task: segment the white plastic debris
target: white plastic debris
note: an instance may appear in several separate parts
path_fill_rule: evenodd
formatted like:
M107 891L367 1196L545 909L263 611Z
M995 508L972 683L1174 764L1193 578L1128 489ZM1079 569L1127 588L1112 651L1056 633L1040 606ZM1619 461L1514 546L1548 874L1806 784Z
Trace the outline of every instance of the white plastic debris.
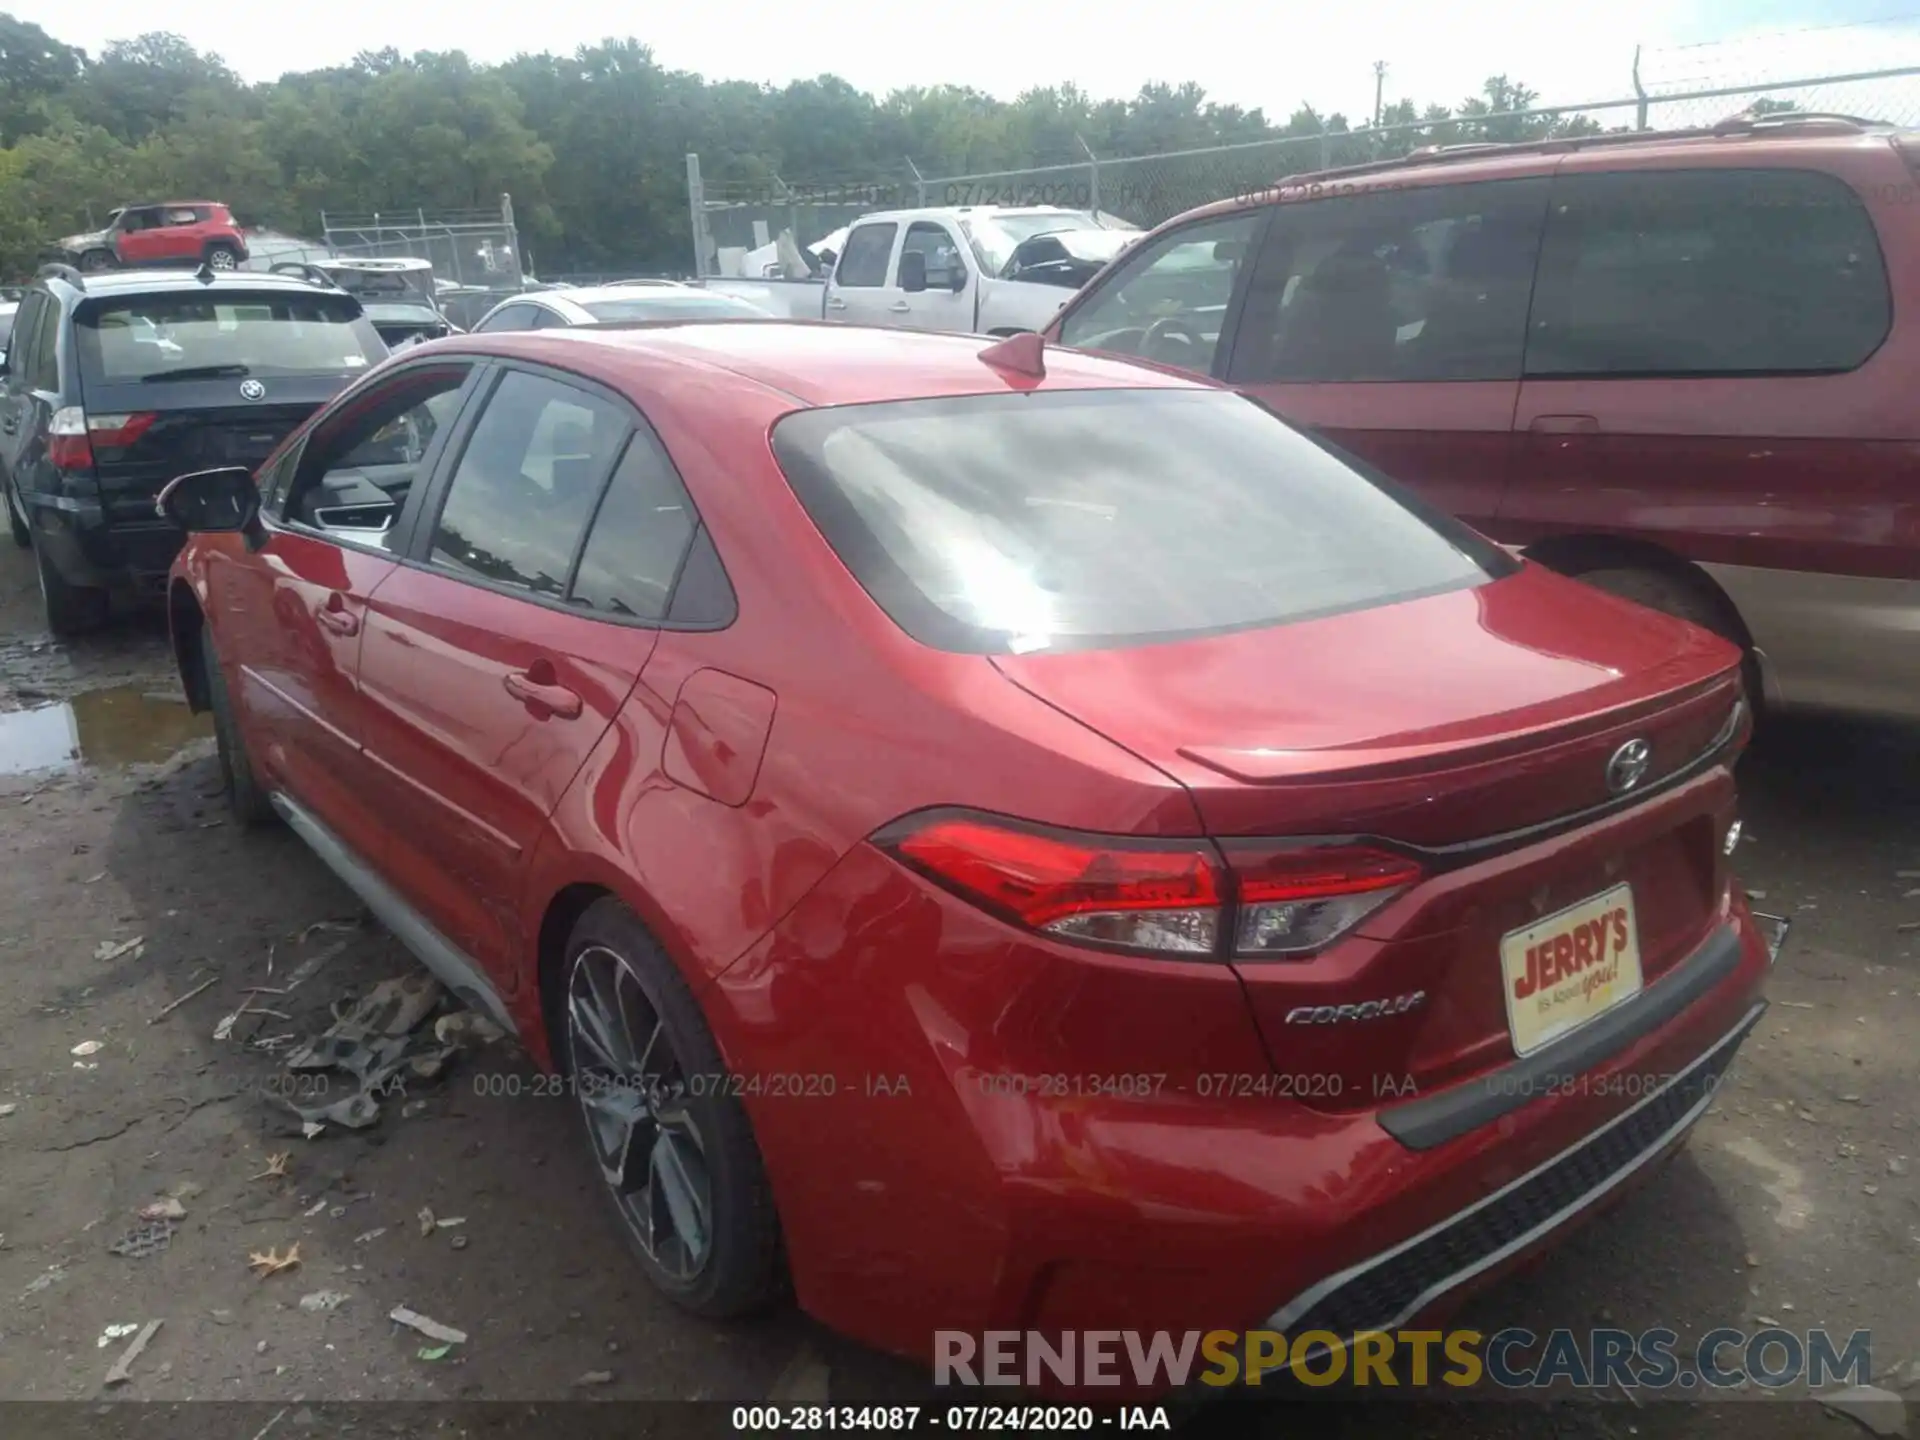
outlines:
M448 1344L465 1344L468 1339L466 1332L445 1325L402 1306L396 1306L390 1313L390 1320L415 1330L431 1339Z
M331 1290L321 1290L302 1296L298 1303L301 1309L309 1313L323 1313L330 1312L338 1308L348 1300L348 1295L342 1292Z
M109 1324L97 1340L97 1348L104 1349L117 1340L124 1338L137 1332L140 1326L136 1321L122 1324Z
M86 1057L97 1053L104 1048L103 1042L95 1040L87 1040L77 1044L71 1049L70 1054L80 1057Z
M94 957L97 961L111 961L131 953L135 959L139 958L144 942L143 935L124 942L102 941L95 950Z

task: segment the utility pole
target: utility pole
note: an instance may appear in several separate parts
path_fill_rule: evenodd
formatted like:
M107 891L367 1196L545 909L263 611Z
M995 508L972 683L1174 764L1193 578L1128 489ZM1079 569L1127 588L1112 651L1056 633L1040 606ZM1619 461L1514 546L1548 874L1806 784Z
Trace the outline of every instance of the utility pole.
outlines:
M1377 130L1382 123L1384 78L1387 70L1386 61L1375 61L1373 67L1376 83L1376 92L1373 116L1373 125Z

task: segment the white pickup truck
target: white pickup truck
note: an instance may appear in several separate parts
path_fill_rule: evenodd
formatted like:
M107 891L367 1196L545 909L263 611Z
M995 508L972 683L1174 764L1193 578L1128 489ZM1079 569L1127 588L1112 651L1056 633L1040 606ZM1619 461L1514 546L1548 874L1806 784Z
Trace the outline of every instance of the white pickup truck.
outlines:
M1114 217L1052 207L953 207L880 212L863 216L851 226L832 272L823 280L706 279L708 289L734 295L779 315L896 328L999 335L1042 330L1084 282L1143 233Z

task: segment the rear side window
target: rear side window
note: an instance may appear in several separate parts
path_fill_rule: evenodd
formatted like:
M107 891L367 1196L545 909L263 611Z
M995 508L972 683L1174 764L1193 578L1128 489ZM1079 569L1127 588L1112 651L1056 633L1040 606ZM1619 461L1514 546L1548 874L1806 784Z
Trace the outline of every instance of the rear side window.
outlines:
M843 287L879 287L885 284L894 241L898 228L895 223L888 222L857 226L851 231L837 268L836 282Z
M386 356L385 348L355 301L343 296L291 294L279 291L249 294L223 290L218 296L191 292L163 293L84 305L75 316L75 331L83 378L92 383L157 382L218 376L330 374L363 370Z
M1854 190L1836 178L1816 172L1774 169L1718 170L1581 174L1556 181L1534 301L1526 358L1526 374L1648 376L1839 372L1857 367L1881 345L1890 325L1891 307L1884 261L1867 210Z
M1381 191L1276 206L1249 289L1229 377L1234 383L1512 380L1520 376L1531 292L1548 197L1547 179L1519 180Z
M1447 521L1426 518L1390 486L1364 476L1248 399L1220 390L1119 390L993 395L807 410L783 418L773 431L773 449L793 488L832 547L875 601L912 637L937 648L977 654L1095 648L1277 624L1474 585L1511 569L1501 552Z
M625 410L606 398L545 377L510 370L493 391L463 450L432 539L431 563L480 580L557 598L565 593L572 564L600 491L630 426Z
M656 621L666 614L675 579L697 523L691 502L664 451L649 433L640 430L630 442L595 517L569 598L571 604L610 615Z
M535 328L535 323L544 312L531 304L515 304L505 306L488 317L477 328L480 332L491 333L523 330Z

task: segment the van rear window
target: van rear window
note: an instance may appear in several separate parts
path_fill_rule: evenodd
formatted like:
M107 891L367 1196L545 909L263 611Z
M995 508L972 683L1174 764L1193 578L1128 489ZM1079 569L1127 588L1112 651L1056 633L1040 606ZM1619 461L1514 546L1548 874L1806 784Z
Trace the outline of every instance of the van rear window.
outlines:
M799 499L855 578L904 631L929 646L974 654L1101 648L1296 621L1480 584L1513 568L1503 552L1299 433L1252 401L1225 391L1141 389L1000 394L826 408L791 413L773 428L772 449Z
M385 348L358 303L344 296L222 291L218 297L182 291L88 304L76 314L75 333L83 380L99 383L122 383L205 377L209 371L232 376L330 374L363 370L386 356Z

